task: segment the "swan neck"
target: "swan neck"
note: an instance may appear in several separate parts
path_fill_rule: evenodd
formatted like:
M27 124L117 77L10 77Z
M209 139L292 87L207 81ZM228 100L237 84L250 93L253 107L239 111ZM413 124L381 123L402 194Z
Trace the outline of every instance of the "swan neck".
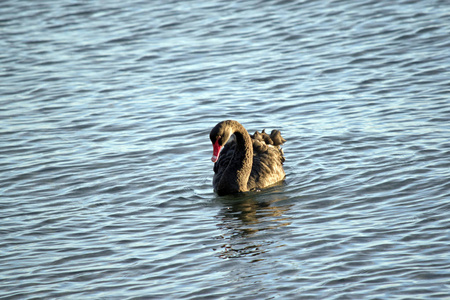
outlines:
M236 138L236 148L232 159L230 163L227 168L227 173L232 173L235 177L236 183L238 187L238 192L247 191L248 189L247 187L252 167L253 159L253 149L252 142L250 136L245 128L237 122L232 126L232 131Z

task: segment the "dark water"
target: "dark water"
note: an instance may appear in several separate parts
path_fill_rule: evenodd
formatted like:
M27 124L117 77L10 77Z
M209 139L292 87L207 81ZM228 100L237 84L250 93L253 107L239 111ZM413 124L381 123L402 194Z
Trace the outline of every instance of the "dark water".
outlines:
M0 298L5 299L57 298L88 299L450 299L450 71L450 7L447 1L119 1L63 1L3 1L0 8L0 167L0 266ZM250 131L277 128L286 137L286 184L256 193L225 197L217 197L211 189L212 169L209 130L223 119L237 119Z

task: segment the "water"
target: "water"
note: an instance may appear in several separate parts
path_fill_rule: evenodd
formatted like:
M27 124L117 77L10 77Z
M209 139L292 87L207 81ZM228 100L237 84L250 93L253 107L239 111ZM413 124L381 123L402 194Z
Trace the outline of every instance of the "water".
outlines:
M450 206L450 87L450 9L446 1L221 1L3 1L0 10L1 37L0 176L1 237L0 246L1 299L57 298L62 299L205 299L442 299L450 297L450 222L448 217ZM279 128L288 142L284 145L286 183L261 192L219 198L212 190L212 148L208 135L211 128L223 119L237 119L250 131Z

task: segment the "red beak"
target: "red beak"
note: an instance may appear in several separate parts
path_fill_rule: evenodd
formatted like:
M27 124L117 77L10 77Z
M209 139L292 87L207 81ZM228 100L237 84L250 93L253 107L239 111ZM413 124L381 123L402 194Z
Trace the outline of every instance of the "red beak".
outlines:
M218 160L219 156L222 146L219 145L219 141L217 139L216 141L213 145L213 155L211 159L214 163Z

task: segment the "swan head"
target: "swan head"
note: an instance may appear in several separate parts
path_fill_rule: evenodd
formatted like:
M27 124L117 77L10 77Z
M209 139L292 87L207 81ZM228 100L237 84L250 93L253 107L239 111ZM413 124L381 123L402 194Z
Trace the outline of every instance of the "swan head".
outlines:
M223 121L219 123L211 130L210 135L210 139L213 145L213 154L212 159L211 157L212 162L216 162L218 160L220 153L221 150L230 138L232 134L233 134L232 129L231 121Z

